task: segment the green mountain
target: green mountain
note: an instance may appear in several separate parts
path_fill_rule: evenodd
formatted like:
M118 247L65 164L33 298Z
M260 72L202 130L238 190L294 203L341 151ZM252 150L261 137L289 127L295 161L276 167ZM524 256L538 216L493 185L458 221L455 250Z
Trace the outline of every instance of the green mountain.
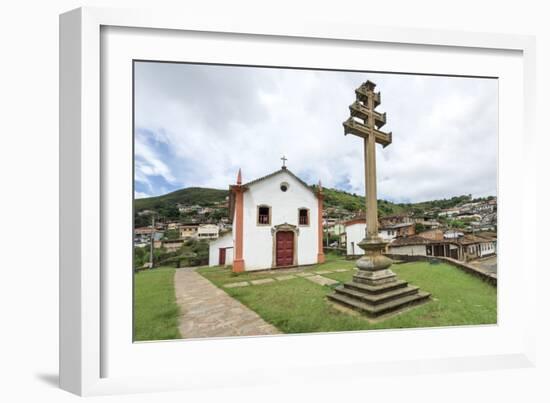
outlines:
M177 204L188 205L200 205L204 207L212 206L215 203L224 201L228 195L228 190L195 187L191 187L172 192L161 196L147 198L135 199L134 204L136 212L144 210L156 210L156 211L169 208L175 208Z
M360 210L365 210L365 197L339 190L328 188L323 188L324 200L324 205L326 209L328 207L345 209L351 212L357 212ZM403 213L407 210L402 205L393 203L385 200L378 200L378 212L379 216L385 216Z

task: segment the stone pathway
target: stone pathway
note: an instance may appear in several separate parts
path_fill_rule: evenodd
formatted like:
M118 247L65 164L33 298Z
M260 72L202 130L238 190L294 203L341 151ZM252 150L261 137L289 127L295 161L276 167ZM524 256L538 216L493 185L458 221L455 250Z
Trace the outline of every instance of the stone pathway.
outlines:
M487 257L467 262L471 265L489 274L497 274L497 256L489 256L491 257Z
M179 328L180 333L183 338L218 337L244 336L277 334L281 332L270 324L266 322L257 314L215 286L191 268L176 269L175 278L175 287L177 303L180 307ZM243 284L249 282L239 282Z
M339 282L330 278L319 275L304 277L306 279L320 285L329 285L338 284Z
M340 268L340 269L325 270L305 272L301 272L277 276L255 280L236 282L223 285L224 288L247 287L246 286L272 283L276 280L281 281L293 279L299 277L305 278L319 285L333 285L340 282L321 275L330 273L345 272L353 269Z

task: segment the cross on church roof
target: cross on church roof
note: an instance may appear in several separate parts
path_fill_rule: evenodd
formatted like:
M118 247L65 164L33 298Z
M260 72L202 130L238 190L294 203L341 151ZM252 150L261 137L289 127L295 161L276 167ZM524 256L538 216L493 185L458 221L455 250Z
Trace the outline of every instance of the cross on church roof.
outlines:
M282 168L286 168L286 163L287 159L283 154L282 158L279 158L283 161L283 165Z

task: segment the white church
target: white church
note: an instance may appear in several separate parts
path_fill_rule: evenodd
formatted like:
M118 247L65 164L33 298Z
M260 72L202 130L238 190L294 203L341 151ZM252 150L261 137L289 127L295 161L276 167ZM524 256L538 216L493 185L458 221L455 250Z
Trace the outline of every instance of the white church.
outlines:
M229 216L232 222L232 231L211 242L209 253L209 266L232 265L234 272L238 272L316 264L324 262L324 257L322 241L323 231L322 223L323 199L321 185L316 192L293 173L283 164L280 170L243 184L240 169L237 178L237 183L230 186Z

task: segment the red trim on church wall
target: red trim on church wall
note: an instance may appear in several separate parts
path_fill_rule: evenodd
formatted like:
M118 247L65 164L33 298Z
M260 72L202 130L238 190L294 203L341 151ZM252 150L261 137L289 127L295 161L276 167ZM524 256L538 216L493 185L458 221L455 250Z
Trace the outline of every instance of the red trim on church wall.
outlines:
M244 188L241 186L242 184L241 170L239 169L237 180L237 185L232 188L235 193L235 249L235 255L234 257L232 271L237 273L245 271L245 263L243 257L243 215L244 211L243 202L243 194Z

